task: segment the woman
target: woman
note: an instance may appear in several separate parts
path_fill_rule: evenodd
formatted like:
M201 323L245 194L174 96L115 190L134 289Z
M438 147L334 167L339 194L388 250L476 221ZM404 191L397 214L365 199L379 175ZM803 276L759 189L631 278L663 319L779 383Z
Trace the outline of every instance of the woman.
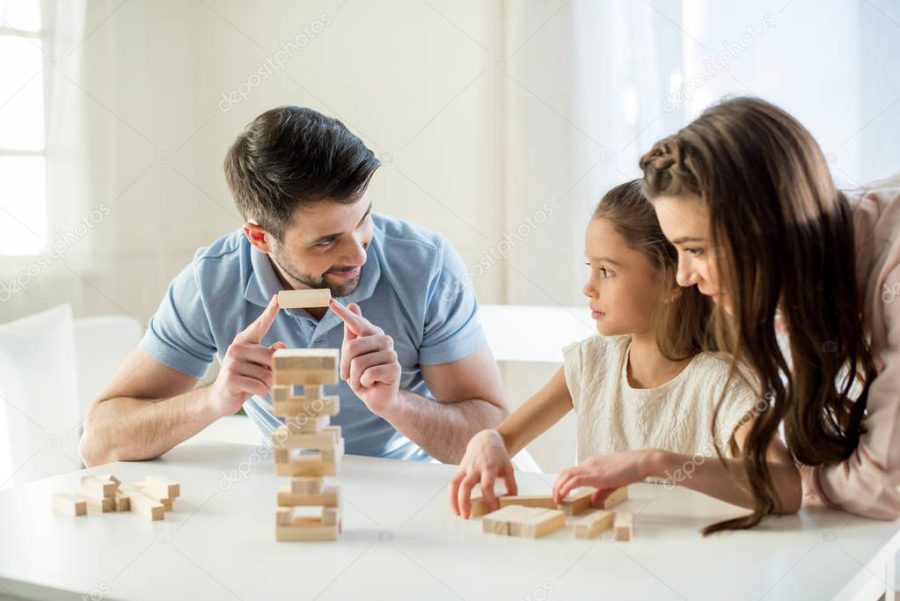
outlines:
M789 114L767 102L752 98L737 98L715 105L678 133L658 143L640 159L645 193L653 200L662 229L679 253L678 283L707 293L718 306L713 321L716 346L733 354L732 374L738 378L740 363L749 368L769 402L769 408L755 421L743 454L745 476L757 502L753 514L718 524L721 529L753 527L775 505L772 481L765 459L766 450L783 423L787 446L802 469L807 503L816 499L868 517L895 520L900 514L900 245L900 176L854 192L841 193L835 187L822 152L808 131ZM787 334L786 348L780 346L778 332L782 327Z

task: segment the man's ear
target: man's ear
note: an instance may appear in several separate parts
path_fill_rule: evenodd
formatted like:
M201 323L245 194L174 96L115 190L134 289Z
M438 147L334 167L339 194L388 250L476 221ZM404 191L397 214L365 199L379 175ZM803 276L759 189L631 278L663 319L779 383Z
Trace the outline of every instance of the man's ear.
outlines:
M250 244L262 252L268 254L273 251L271 234L267 233L260 225L247 221L244 225L242 229Z

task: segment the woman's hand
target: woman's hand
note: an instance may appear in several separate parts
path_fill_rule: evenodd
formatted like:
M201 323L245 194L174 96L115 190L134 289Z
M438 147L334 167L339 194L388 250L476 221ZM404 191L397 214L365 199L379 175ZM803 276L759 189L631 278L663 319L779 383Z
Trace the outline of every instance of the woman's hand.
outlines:
M517 494L517 486L511 461L502 437L496 430L483 430L475 435L469 442L464 456L460 463L459 470L453 480L451 487L451 505L455 514L466 519L470 518L471 508L471 492L475 485L480 485L484 501L489 511L497 510L498 502L494 493L494 485L498 477L504 479L507 494L513 495Z
M556 502L561 503L571 491L579 487L588 486L598 489L592 497L592 505L599 506L616 489L644 480L651 472L650 464L654 455L654 450L644 449L602 456L598 455L589 457L579 465L561 472L554 486L553 495Z

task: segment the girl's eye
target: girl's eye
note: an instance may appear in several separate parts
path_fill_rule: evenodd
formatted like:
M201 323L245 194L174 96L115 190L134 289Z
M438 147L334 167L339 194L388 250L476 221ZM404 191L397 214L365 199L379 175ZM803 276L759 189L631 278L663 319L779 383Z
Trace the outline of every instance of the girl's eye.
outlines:
M612 271L604 267L601 267L600 270L601 275L604 279L612 277L614 274Z

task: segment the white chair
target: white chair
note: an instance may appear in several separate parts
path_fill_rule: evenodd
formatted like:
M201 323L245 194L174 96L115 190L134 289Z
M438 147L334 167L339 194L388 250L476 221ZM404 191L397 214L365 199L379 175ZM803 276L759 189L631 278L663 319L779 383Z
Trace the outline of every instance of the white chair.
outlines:
M480 305L479 318L495 358L500 363L528 363L561 364L563 360L562 348L571 343L596 334L596 327L586 307L503 305ZM544 472L527 450L523 449L513 459L514 468L528 472Z

